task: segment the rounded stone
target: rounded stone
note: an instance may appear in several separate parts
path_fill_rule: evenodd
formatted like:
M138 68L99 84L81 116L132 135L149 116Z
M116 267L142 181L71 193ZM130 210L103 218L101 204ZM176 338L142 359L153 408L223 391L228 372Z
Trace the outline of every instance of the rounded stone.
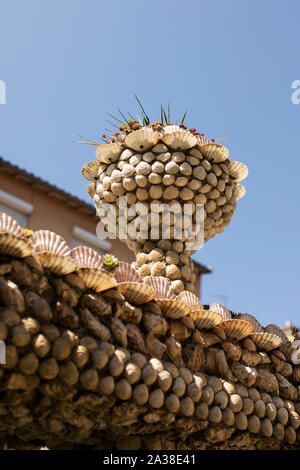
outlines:
M148 163L144 161L141 161L136 167L136 171L137 175L146 175L150 174L151 170L151 165Z
M202 401L206 403L207 405L211 405L213 403L214 399L214 393L213 388L209 385L208 385L203 389L202 396Z
M221 409L217 406L213 406L215 407L210 408L208 418L209 421L214 424L220 423L222 419L222 414Z
M205 403L200 403L196 408L196 417L200 420L205 420L208 418L209 410L208 405Z
M139 384L135 386L133 390L133 398L135 402L139 405L143 405L147 402L149 398L149 393L148 388L145 384Z
M248 430L252 433L256 434L259 433L261 426L260 419L255 415L251 415L248 419Z
M235 393L229 396L229 408L235 413L237 413L241 411L243 406L243 402L241 397L237 394Z
M149 398L149 405L153 408L158 409L162 407L164 403L164 394L161 389L157 388L150 393Z
M165 405L167 410L172 413L176 413L179 411L180 407L180 401L178 397L173 393L169 394L171 395L168 395L165 401Z
M221 410L227 409L226 408L228 404L228 396L226 392L222 390L216 393L214 400L215 404L219 406Z
M242 412L239 412L235 417L235 425L238 430L246 430L248 426L248 420L246 414Z
M230 427L234 425L235 421L235 416L233 412L233 411L228 408L227 408L223 411L222 415L222 419L225 424Z
M262 434L266 437L271 437L273 433L273 426L271 422L268 418L266 418L261 421L261 430Z
M121 400L129 400L132 394L132 388L129 382L125 379L122 379L117 382L116 381L114 392L117 398L118 398Z
M184 397L180 402L180 413L187 417L191 417L194 413L195 409L193 400L190 397L186 396L188 397Z
M127 164L123 166L121 173L122 173L122 177L126 178L133 176L135 173L135 167L133 165Z

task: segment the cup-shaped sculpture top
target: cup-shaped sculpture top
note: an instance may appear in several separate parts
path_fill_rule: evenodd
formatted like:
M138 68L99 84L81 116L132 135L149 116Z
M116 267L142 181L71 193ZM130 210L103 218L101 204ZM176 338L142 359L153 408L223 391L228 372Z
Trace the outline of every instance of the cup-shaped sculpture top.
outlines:
M238 183L246 177L248 172L247 167L239 162L229 161L229 152L225 147L209 140L194 129L189 130L183 125L164 125L160 122L145 126L128 126L117 139L98 146L96 153L97 161L87 163L82 170L83 175L93 183L88 186L88 192L95 202L98 214L105 228L125 242L136 255L136 266L141 277L154 276L164 276L170 280L172 290L178 295L183 289L193 291L195 282L194 265L189 256L199 249L202 244L222 232L229 223L237 205L236 201L245 195L245 188Z

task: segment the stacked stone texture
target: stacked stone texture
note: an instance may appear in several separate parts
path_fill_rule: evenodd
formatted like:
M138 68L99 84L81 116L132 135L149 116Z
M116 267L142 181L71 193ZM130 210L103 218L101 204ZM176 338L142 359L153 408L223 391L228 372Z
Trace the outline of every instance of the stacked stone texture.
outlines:
M239 342L227 338L224 330L218 327L206 332L197 329L190 316L172 322L163 317L159 307L154 300L138 308L128 303L116 288L97 295L74 273L59 278L42 271L33 258L21 260L0 257L0 339L6 342L6 364L0 365L0 437L8 448L86 449L179 449L239 448L300 449L300 366L291 362L291 348L285 346L268 353L258 350L249 337Z

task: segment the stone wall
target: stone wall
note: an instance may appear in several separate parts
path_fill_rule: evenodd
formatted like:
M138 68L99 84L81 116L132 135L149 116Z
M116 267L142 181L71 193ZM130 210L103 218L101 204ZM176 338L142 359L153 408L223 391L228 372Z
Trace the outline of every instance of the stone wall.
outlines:
M249 337L239 341L227 338L224 330L218 326L209 331L199 331L189 315L175 321L164 318L158 304L153 301L138 307L132 306L116 288L97 294L86 286L76 272L59 277L45 271L33 256L22 260L0 256L0 339L6 342L6 364L0 365L0 439L8 448L23 449L34 449L46 446L50 449L212 449L300 449L300 365L293 365L291 361L292 348L286 345L267 353L258 349Z

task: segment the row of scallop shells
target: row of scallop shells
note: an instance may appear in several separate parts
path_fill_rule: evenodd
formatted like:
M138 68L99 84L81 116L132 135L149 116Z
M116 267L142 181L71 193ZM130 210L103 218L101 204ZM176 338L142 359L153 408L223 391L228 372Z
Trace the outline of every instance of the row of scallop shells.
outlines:
M127 300L137 305L144 304L154 299L161 309L164 316L168 318L177 319L190 315L199 329L210 329L218 325L225 331L227 337L238 340L250 336L259 348L266 350L270 350L289 343L284 333L278 326L270 324L264 329L252 315L242 314L240 319L232 319L230 312L226 307L216 303L212 304L209 310L204 309L198 297L187 291L183 291L176 297L170 286L170 282L166 278L154 276L150 276L143 281L134 268L127 263L121 262L111 273L103 268L103 258L96 252L88 247L80 246L71 250L63 238L55 233L45 230L36 231L30 238L26 238L17 222L4 213L0 213L0 254L22 257L33 255L44 268L58 275L65 275L75 271L84 281L87 287L100 292L117 287ZM25 242L25 250L22 254L9 252L19 246L18 241Z

